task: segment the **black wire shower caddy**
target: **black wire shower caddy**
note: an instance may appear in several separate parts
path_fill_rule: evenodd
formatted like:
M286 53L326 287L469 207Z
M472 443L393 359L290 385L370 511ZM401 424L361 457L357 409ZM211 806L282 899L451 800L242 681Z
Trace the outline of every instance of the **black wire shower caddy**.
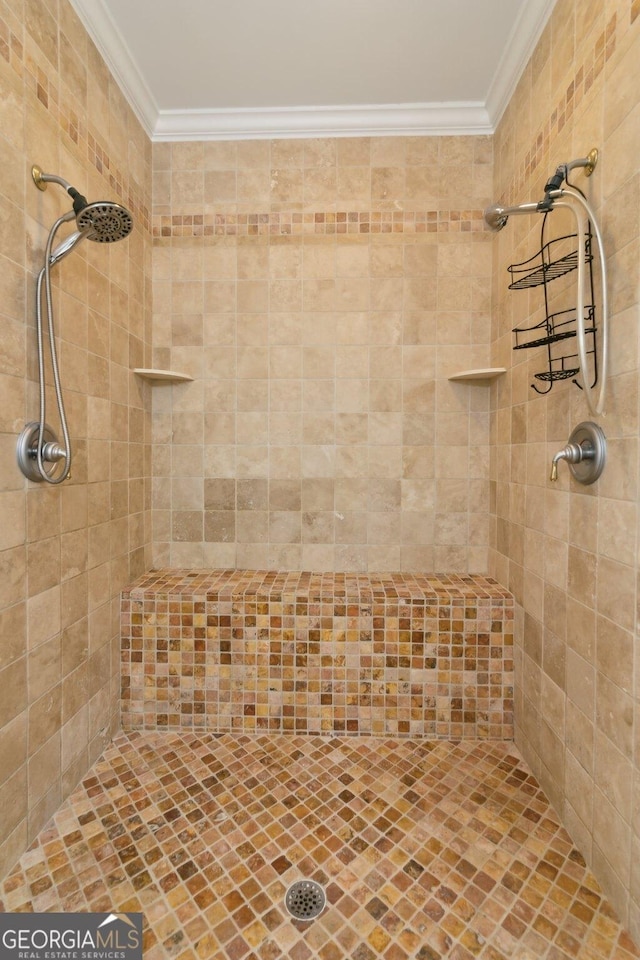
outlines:
M548 287L551 282L577 269L578 265L578 244L584 241L590 303L584 303L585 334L587 338L587 354L593 357L593 387L598 381L597 332L593 274L592 234L590 224L582 240L577 234L570 234L545 241L545 228L549 211L543 215L540 248L534 255L525 261L511 265L507 268L513 279L509 286L509 290L525 290L542 286L544 301L544 318L536 324L511 328L515 336L514 351L546 346L547 368L534 374L535 379L547 387L530 384L536 392L542 394L549 393L556 381L571 379L580 387L580 383L575 379L580 370L577 352L565 352L570 347L567 342L576 339L576 307L550 313L550 295Z

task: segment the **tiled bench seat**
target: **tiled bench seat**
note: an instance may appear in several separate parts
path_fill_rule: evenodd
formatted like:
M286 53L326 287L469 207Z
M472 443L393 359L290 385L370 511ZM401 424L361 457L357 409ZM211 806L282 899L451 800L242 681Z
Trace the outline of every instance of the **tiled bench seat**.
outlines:
M194 570L165 569L148 572L126 588L122 595L122 717L124 729L194 729L212 732L269 732L394 735L448 739L511 739L513 735L513 597L492 579L476 575L299 573L247 570Z

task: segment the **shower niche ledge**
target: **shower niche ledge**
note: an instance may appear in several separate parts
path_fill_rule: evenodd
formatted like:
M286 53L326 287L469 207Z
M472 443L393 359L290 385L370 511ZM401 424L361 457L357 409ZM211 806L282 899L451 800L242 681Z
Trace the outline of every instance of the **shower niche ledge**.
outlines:
M149 368L134 368L133 372L145 380L152 383L175 383L193 381L193 377L187 374L170 370Z
M490 368L484 368L464 370L449 375L448 380L459 382L465 382L488 383L496 379L506 373L506 367L492 367Z

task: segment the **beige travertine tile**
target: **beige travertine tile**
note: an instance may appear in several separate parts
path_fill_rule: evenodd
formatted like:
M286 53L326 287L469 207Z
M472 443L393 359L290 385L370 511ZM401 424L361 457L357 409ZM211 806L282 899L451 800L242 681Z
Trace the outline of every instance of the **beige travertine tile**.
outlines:
M595 606L596 590L596 555L592 553L570 546L568 554L568 594L586 606L591 607Z
M593 795L594 785L588 772L573 756L569 749L566 754L565 782L567 803L571 805L572 810L579 819L583 832L588 836L592 830L593 818Z
M631 762L621 754L615 745L605 735L598 731L596 735L596 747L595 751L596 767L596 784L599 789L626 821L631 821L633 783Z
M160 256L156 286L163 304L173 304L174 342L167 363L196 373L221 401L226 393L231 420L212 412L206 419L206 435L216 443L240 444L232 461L226 454L225 476L275 479L357 477L391 478L433 476L433 441L460 447L469 440L469 412L450 407L451 422L441 422L437 439L434 425L424 414L433 412L435 359L436 317L424 311L436 308L436 273L464 285L460 272L475 274L488 290L491 265L489 238L476 232L475 213L437 209L439 176L432 168L455 157L460 170L475 160L473 139L461 153L454 137L441 153L437 142L424 143L418 138L381 138L347 141L315 140L299 143L237 144L235 152L194 148L198 164L172 167L186 185L184 171L204 172L204 184L246 199L244 218L216 220L216 240L205 241L205 310L229 317L220 330L204 325L206 362L201 369L178 350L176 322L181 342L192 333L184 314L201 309L191 282L197 281L198 261L185 258L195 239L186 196L171 195L173 221L166 220L166 196L157 207L157 249ZM472 336L488 337L488 325L478 317L444 315L437 337L444 352L448 344L470 345ZM336 536L346 548L345 530L325 521L306 532L315 539L326 536L327 551L314 553L326 568ZM174 416L158 413L156 436L180 431L174 403ZM399 217L383 210L389 198L406 199L416 208ZM462 475L462 461L457 450L441 466L441 477ZM299 524L281 519L270 524L279 541L289 528L295 547ZM189 507L178 489L168 509L183 516ZM479 184L492 166L486 143L477 155L483 168ZM457 307L470 305L442 287L442 310L450 298ZM271 176L271 208L263 207L265 175ZM167 510L166 488L157 487L156 509ZM268 409L274 412L266 420L237 414ZM376 533L392 548L391 525ZM411 318L402 352L403 311ZM238 276L241 281L236 291L219 285ZM235 528L241 544L246 536L244 519ZM481 540L484 526L479 514L473 526ZM303 215L295 205L302 198L310 206ZM404 403L413 420L400 421ZM263 434L269 438L269 448L258 449ZM389 550L389 561L399 562L400 553ZM215 386L227 377L225 394ZM262 345L271 344L268 355L259 353ZM485 294L476 301L489 310ZM166 468L156 459L157 477ZM487 443L475 429L474 442ZM368 208L381 200L381 213ZM171 167L165 152L161 170ZM346 212L335 212L336 197ZM205 234L209 215L203 207ZM303 409L303 420L290 413ZM210 457L210 470L221 476ZM375 530L382 521L372 515Z
M507 559L522 561L505 532L507 520L521 519L520 498L526 501L524 604L532 606L530 571L539 577L542 554L546 579L567 598L567 721L563 740L571 752L574 776L559 769L554 784L544 779L553 799L569 811L568 819L618 906L638 917L628 889L629 810L624 785L633 777L630 735L635 671L630 632L636 618L637 508L637 338L628 313L638 294L633 267L640 226L632 201L637 191L637 159L633 153L633 125L637 108L637 35L633 5L625 1L602 6L583 0L568 0L557 6L494 137L495 175L492 195L513 202L535 197L543 178L563 157L580 155L583 135L589 137L606 158L590 184L580 180L597 207L610 265L610 302L620 321L620 335L612 336L611 379L606 420L601 421L608 440L608 464L599 483L583 488L561 475L557 488L549 486L543 512L533 487L544 481L539 465L561 446L576 423L589 417L583 399L571 384L556 384L546 397L536 398L529 386L536 368L536 351L527 351L532 357L512 356L511 371L499 386L494 406L493 436L498 446L491 466L494 482L506 474L517 484L517 495L496 498L495 570L504 570ZM538 226L521 217L494 239L494 363L505 356L504 347L511 345L510 327L541 318L539 293L533 289L528 297L507 291L504 270L509 263L531 256L538 242ZM544 762L534 726L546 717L531 694L526 715L525 754L535 770ZM518 407L512 418L521 442L529 451L527 471L523 476L521 453L508 447L507 416ZM606 789L608 800L595 803L594 817L580 804L585 797L601 797ZM535 536L542 520L548 536L546 543ZM527 674L516 685L526 691ZM561 281L557 290L572 289Z
M633 706L631 697L604 676L599 676L597 681L596 704L596 718L600 728L615 743L625 756L631 757L632 751Z
M597 790L594 793L594 843L596 850L594 857L603 875L611 874L611 879L621 876L628 876L630 864L630 831L628 826L611 803Z
M595 663L596 651L596 615L593 609L568 596L567 601L567 644L590 663Z
M30 679L29 690L29 696L31 704L60 684L62 659L61 654L61 638L59 633L52 638L39 645L36 649L30 652L28 656L28 667Z
M572 700L568 698L566 706L566 738L567 748L591 777L593 777L595 744L594 740L595 726L595 712L594 705L588 704L589 713L585 714L575 705ZM584 822L590 827L590 821Z
M632 635L614 623L604 617L599 617L597 623L597 646L596 661L599 672L628 693L632 693L633 663L633 640Z
M612 560L607 557L601 556L598 562L597 585L597 596L598 612L628 630L633 629L635 621L635 610L634 593L636 582L636 572L634 568Z
M566 658L566 690L568 699L587 717L592 717L594 712L596 679L593 666L569 648Z
M267 524L269 478L303 480L316 512L331 513L334 490L349 491L350 515L358 518L345 542L340 521L326 542L310 543L306 554L286 547L270 554L290 563L301 558L322 565L380 563L380 552L359 549L371 515L367 486L342 487L336 466L350 474L343 481L357 484L365 462L376 474L372 480L430 484L435 474L443 487L449 481L488 477L488 443L470 457L462 441L441 452L441 443L450 436L442 420L429 443L425 419L418 443L414 436L396 458L401 439L386 442L394 454L383 460L381 437L357 433L355 421L340 420L340 428L324 439L321 431L333 418L313 422L313 444L308 433L283 437L284 421L271 421L273 436L255 437L258 420L236 419L238 414L298 411L332 413L336 408L335 368L322 384L315 373L298 369L277 382L288 389L277 391L269 372L245 376L253 365L241 351L266 347L274 317L287 316L287 344L394 348L403 329L404 345L419 348L437 343L437 367L414 366L369 381L360 365L340 370L340 378L358 383L359 396L351 384L339 398L343 414L371 417L379 413L460 416L459 430L469 408L456 409L456 399L469 405L471 389L442 383L437 409L431 388L435 368L441 377L461 367L488 363L489 326L482 328L489 311L485 288L494 268L496 278L493 307L497 356L509 358L508 367L519 359L510 353L510 326L536 308L533 296L515 305L517 294L504 294L505 267L515 248L537 243L526 218L511 223L496 240L478 231L481 209L491 198L537 196L546 168L585 150L585 131L594 136L603 124L607 140L598 143L602 163L587 189L612 200L604 215L607 242L616 253L611 262L613 308L632 316L636 295L634 265L638 264L632 207L633 180L637 176L634 126L638 86L631 83L637 61L637 6L624 0L602 7L584 1L561 3L494 137L367 139L154 145L152 150L93 50L80 63L70 56L66 38L85 36L64 5L60 34L48 8L44 13L52 28L45 38L35 38L53 54L62 74L40 79L53 87L59 80L82 91L87 83L87 104L79 129L110 115L109 137L99 145L124 196L133 195L144 230L157 225L156 247L161 253L156 292L158 358L168 366L187 369L207 384L207 397L216 395L230 417L213 440L214 414L205 421L206 454L199 424L189 444L178 443L156 457L158 480L191 481L194 477L263 483L264 504L246 505L243 535L248 537L252 521ZM543 617L544 580L563 591L564 544L569 600L566 609L581 609L584 618L574 627L568 613L568 644L591 664L594 660L593 621L588 618L597 603L588 577L599 577L597 596L600 630L605 620L631 628L635 613L636 584L629 582L634 534L623 528L596 538L599 509L594 505L601 499L634 505L637 495L637 425L630 390L637 367L619 366L620 348L613 346L613 370L631 376L613 390L608 429L610 462L596 489L578 491L563 477L551 500L531 490L545 490L549 444L565 443L574 411L585 409L572 384L556 384L550 397L537 399L528 387L536 367L532 359L491 389L494 404L526 406L525 420L516 422L529 456L506 451L493 459L492 482L513 486L496 498L502 553L493 562L521 599L525 583L530 613ZM65 263L63 293L91 300L109 332L108 348L90 317L87 346L111 366L83 359L74 348L84 349L81 327L68 335L75 385L93 392L86 404L90 488L86 497L29 490L26 512L23 490L18 491L18 515L27 515L28 542L54 541L63 529L66 537L94 525L138 517L138 506L149 503L128 485L124 458L97 461L95 441L127 442L135 434L122 393L133 389L124 373L129 367L129 324L134 327L142 313L140 259L132 260L118 246L107 263L91 251L91 269L110 276L102 291L94 275L86 284L84 254ZM43 159L63 157L83 181L102 183L102 174L84 142L75 145L57 122L58 97L37 102L12 74L3 100L6 136L15 154L26 144L41 146ZM50 588L47 579L38 580L35 546L29 581L21 534L11 523L1 596L12 603ZM20 350L6 350L15 373L0 375L0 407L13 434L24 416L25 385ZM264 263L236 284L236 252L246 241L246 248L301 249L300 237L308 240L301 258L264 273ZM155 527L167 537L175 519L171 514L197 513L193 486L157 487L159 524ZM63 595L64 620L79 622L87 615L90 592L81 566L76 577L72 558L66 563L70 582ZM182 387L171 388L171 398L158 422L157 446L166 445L173 429L184 440L184 421L180 422ZM470 563L471 552L462 544L444 544L437 556L429 547L411 555L422 570L442 561L460 566ZM182 238L195 228L222 231L206 237L201 280ZM216 554L226 567L249 562L251 545L259 543L262 535L243 541L234 553L226 549ZM175 559L204 560L204 526L199 541L173 543ZM359 255L339 255L342 233L370 252L367 274ZM152 151L156 172L156 220L149 222L148 184ZM512 416L494 414L494 439L505 448ZM194 331L180 320L172 345L171 324L162 318L173 308L176 318L193 309ZM214 330L207 331L204 312L228 320L219 341ZM121 525L109 544L109 564L124 550ZM335 454L335 439L358 445L356 457ZM496 157L495 188L486 196L491 155ZM263 335L246 318L269 313ZM438 502L437 488L428 509L440 517L450 511ZM429 269L431 250L442 271L436 287ZM262 222L239 221L236 203L242 201L241 215L272 217ZM470 194L473 207L461 221L460 198ZM130 402L149 411L150 389ZM251 443L236 458L237 429ZM393 330L378 321L377 313L395 314ZM9 164L22 182L26 157ZM20 228L41 242L39 222ZM35 7L28 5L27 30L35 33ZM467 316L449 327L446 316L455 310ZM336 278L364 280L365 284L336 286ZM118 170L114 157L128 155L128 169ZM182 217L204 216L202 224L182 222ZM109 298L118 318L107 322ZM245 373L237 390L236 361ZM306 220L293 220L307 201ZM389 558L397 558L398 541L390 544ZM28 195L27 206L33 217L36 197ZM353 317L337 297L350 299ZM157 556L163 556L168 540L161 540ZM458 229L464 223L465 239L458 243ZM8 280L11 289L22 284L19 277ZM389 215L387 220L372 220L374 213ZM23 307L10 320L23 321ZM38 810L46 809L46 797L39 798ZM511 536L513 526L522 527L520 536ZM402 211L403 219L393 220L393 210ZM495 268L486 259L495 250ZM417 263L419 249L428 263ZM238 297L241 310L258 312L238 314Z
M35 778L34 753L44 735L55 744L61 721L54 694L67 668L77 659L62 642L62 627L81 624L86 636L89 597L86 582L90 525L108 522L111 480L124 480L136 463L125 448L130 436L142 444L151 406L138 391L129 398L129 365L144 366L143 330L150 340L150 302L142 305L143 274L150 276L150 201L151 147L71 8L65 3L58 9L37 10L32 3L11 13L11 28L25 43L12 43L13 77L2 104L5 119L13 112L20 138L3 158L6 173L3 204L16 162L23 171L35 160L79 186L88 196L114 197L131 207L136 233L115 252L80 250L53 275L66 403L75 456L71 485L60 488L13 482L9 473L0 482L6 498L16 492L18 500L2 504L3 568L0 608L3 624L12 634L6 653L29 647L29 673L19 671L24 658L5 668L14 671L6 706L8 713L32 703L28 745L16 728L30 772ZM27 396L30 410L36 409L35 392L25 378L24 355L15 349L18 323L33 380L32 317L32 275L21 278L8 264L3 273L4 300L11 322L7 328L4 373L0 373L0 401L4 414L3 429L13 435L22 427ZM61 799L60 754L54 749L46 753L46 774L39 785L11 798L17 820L8 825L2 844L3 860L27 841L27 829L51 814ZM17 249L29 250L29 266L35 271L53 215L53 202L37 200L28 184L20 187L21 203L7 208L5 242L17 231ZM113 693L102 705L102 724L108 727L117 708L116 661L107 665L104 678ZM127 538L119 532L99 543L103 561L128 555ZM131 490L131 513L150 515L139 490ZM60 89L73 92L74 116L67 114L69 100L59 96ZM40 48L49 59L46 74L39 68ZM108 440L118 441L119 450L111 463ZM81 776L88 764L87 756L75 775ZM134 526L143 531L145 522L136 519ZM90 125L100 132L89 138ZM29 596L27 609L19 602Z

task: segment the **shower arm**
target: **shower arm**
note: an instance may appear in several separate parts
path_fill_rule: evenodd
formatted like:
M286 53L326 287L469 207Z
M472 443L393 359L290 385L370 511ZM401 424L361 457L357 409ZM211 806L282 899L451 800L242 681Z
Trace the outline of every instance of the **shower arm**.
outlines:
M559 165L553 176L549 178L545 187L545 195L542 201L522 204L506 207L495 204L485 209L484 214L485 221L491 230L498 231L504 227L510 215L550 212L553 208L553 198L561 195L559 191L569 172L577 168L583 168L585 176L590 177L594 170L598 160L598 150L594 147L588 155ZM582 198L582 195L567 186L564 191L570 193L577 198Z
M484 212L484 217L485 221L492 231L500 231L507 223L509 216L521 214L529 214L539 212L547 212L541 206L545 201L535 202L525 203L508 207L503 207L498 204L488 207Z
M88 204L87 199L67 181L59 175L43 172L39 166L33 164L31 172L33 180L37 188L41 191L46 191L48 183L55 183L63 187L73 200L73 207L76 215L80 213Z
M57 175L43 172L39 166L35 165L31 169L33 181L39 190L46 191L48 183L56 183L64 188L67 192L71 189L73 189L70 183L63 178Z
M594 170L598 160L598 150L594 147L586 157L578 158L568 162L559 165L556 170L554 175L550 178L545 187L545 194L548 194L561 188L563 181L566 181L569 173L576 168L584 168L585 176L590 177Z

